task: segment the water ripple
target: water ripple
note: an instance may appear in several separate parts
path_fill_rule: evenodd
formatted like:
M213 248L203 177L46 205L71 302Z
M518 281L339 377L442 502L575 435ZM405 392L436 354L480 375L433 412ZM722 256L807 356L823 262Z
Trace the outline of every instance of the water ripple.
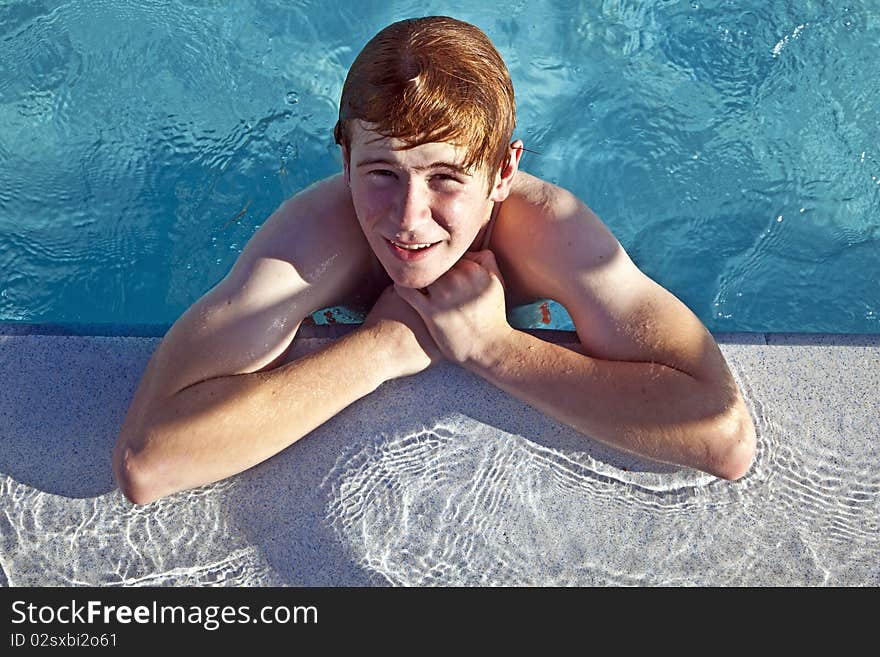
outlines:
M37 490L5 476L0 482L0 496L3 506L0 516L0 564L11 586L142 586L267 585L276 584L273 573L255 548L233 538L237 535L225 518L220 494L231 486L228 482L192 491L173 502L163 500L148 507L131 506L118 491L92 499L69 499ZM168 555L173 555L173 564L167 562Z
M662 518L693 515L703 508L697 492L713 479L706 476L661 480L651 473L613 473L612 467L589 467L558 452L523 439L487 428L475 433L463 430L464 425L453 423L389 440L342 458L323 484L333 491L326 519L355 550L363 566L384 576L392 584L409 585L622 583L639 581L639 552L657 543L647 518L659 513ZM603 518L621 515L608 513L609 508L626 507L630 525L639 525L643 539L634 544L624 538L629 531L618 532L603 524ZM687 553L686 544L672 532L661 543L667 559ZM707 495L723 508L735 501L720 487ZM591 564L579 563L584 555L597 555L603 555ZM642 569L642 578L651 579L647 571ZM620 567L608 569L608 560Z

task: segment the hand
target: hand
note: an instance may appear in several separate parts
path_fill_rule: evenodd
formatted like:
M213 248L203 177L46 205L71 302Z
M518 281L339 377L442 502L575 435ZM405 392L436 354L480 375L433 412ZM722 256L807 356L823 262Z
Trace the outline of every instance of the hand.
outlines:
M488 250L477 252L468 252L448 271L423 291L395 286L397 293L417 311L443 355L452 362L465 365L472 362L482 362L513 330L506 321L504 282L493 253Z
M380 340L387 341L389 348L389 358L390 378L397 378L418 373L444 360L443 356L418 313L396 293L394 285L388 285L382 293L367 316L361 328L374 331Z

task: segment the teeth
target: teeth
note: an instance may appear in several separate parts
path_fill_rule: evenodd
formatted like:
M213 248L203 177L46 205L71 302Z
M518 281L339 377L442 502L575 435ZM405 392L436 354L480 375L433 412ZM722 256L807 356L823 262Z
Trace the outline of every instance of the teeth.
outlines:
M433 245L431 244L407 245L396 242L392 240L392 243L396 246L403 249L410 250L417 250L425 248Z

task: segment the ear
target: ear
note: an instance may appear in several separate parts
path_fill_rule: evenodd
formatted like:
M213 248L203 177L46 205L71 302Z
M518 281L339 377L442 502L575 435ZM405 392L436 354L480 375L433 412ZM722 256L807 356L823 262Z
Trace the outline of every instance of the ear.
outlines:
M508 155L508 161L496 174L491 191L490 190L489 200L500 202L505 200L510 192L515 175L518 170L519 164L524 148L523 141L518 139L510 144Z
M350 155L347 149L344 144L340 145L342 152L343 167L344 178L346 185L350 187Z

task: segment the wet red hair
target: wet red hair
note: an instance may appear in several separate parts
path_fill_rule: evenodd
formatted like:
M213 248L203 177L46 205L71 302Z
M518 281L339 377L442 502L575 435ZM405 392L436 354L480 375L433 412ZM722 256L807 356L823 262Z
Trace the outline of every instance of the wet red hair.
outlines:
M344 83L334 135L336 142L351 152L351 122L357 119L369 124L368 128L386 137L400 139L410 148L431 142L449 142L465 151L464 168L486 170L491 185L499 168L507 163L515 122L514 90L506 64L487 36L478 27L449 17L435 16L398 21L383 29L368 42L352 64Z

